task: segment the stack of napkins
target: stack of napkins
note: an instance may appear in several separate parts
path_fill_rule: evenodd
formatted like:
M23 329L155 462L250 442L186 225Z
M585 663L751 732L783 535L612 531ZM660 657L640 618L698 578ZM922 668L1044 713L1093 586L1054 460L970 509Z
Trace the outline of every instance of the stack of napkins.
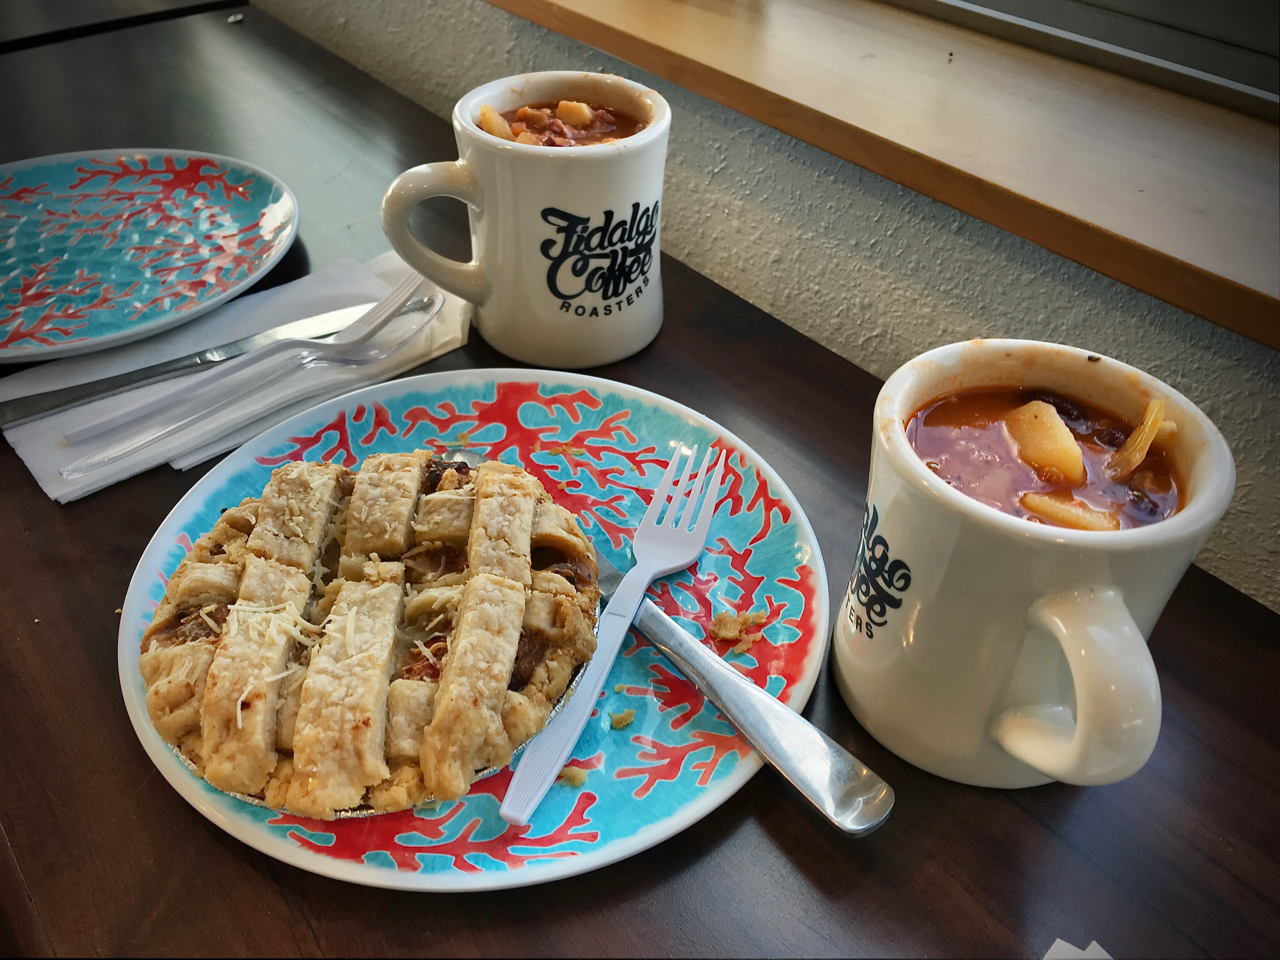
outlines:
M362 367L318 367L302 369L168 437L92 473L69 480L59 475L60 468L104 450L117 439L109 433L71 446L65 436L87 424L121 414L181 386L195 389L210 371L202 371L142 387L6 428L3 433L46 493L60 502L69 502L165 462L183 470L236 447L270 427L319 402L391 378L467 343L472 305L448 294L437 320L386 360ZM97 380L178 358L324 312L379 301L411 271L392 251L362 265L348 258L293 283L239 299L175 329L115 349L40 365L0 379L0 401ZM410 312L383 329L373 343L395 343L424 318ZM425 280L416 297L441 293Z

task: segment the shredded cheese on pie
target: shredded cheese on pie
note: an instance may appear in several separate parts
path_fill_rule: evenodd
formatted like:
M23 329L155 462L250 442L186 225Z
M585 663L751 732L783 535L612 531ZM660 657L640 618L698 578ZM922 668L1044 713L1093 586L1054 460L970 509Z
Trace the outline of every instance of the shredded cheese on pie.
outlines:
M238 699L238 708L236 711L236 721L237 729L242 729L242 725L243 711L247 705L245 701L258 681L251 681L245 688Z
M296 608L293 603L288 602L272 605L257 605L238 600L230 609L233 613L236 609L248 612L263 613L277 613L289 609L293 609L296 613Z
M300 670L301 666L295 663L291 665L285 670L267 677L263 678L261 682L268 683L282 679Z

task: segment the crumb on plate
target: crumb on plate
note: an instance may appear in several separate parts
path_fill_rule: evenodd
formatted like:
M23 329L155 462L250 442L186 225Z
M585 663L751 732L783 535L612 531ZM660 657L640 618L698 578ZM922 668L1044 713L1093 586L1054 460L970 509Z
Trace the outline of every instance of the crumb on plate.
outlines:
M628 709L617 713L610 713L612 728L616 730L625 728L631 724L635 717L635 709Z
M711 626L711 634L721 642L739 641L733 649L735 653L745 653L759 637L759 633L748 636L746 632L748 627L765 623L767 619L766 612L746 612L736 613L727 609L716 615Z
M583 787L587 779L587 771L577 767L565 766L561 770L558 778L570 786L577 788Z

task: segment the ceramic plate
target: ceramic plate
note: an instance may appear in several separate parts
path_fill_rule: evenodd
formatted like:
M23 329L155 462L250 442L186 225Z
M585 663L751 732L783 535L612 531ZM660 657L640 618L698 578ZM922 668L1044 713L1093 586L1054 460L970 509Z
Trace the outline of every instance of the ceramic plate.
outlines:
M818 544L802 509L779 476L744 443L702 415L667 399L629 386L576 374L519 370L478 370L434 374L375 386L317 406L274 428L227 457L192 488L158 529L135 571L123 609L118 654L122 689L131 721L150 758L178 792L217 825L261 852L316 873L363 884L418 890L469 890L533 884L591 870L653 846L709 814L740 788L761 765L761 759L683 676L636 632L629 635L570 764L586 772L580 788L557 781L527 827L509 827L497 813L511 776L508 768L477 782L465 799L369 818L321 822L259 807L222 794L191 773L150 726L138 663L141 636L172 574L196 537L210 529L222 509L259 494L274 467L291 459L324 459L355 467L370 453L407 451L426 446L446 456L461 449L519 465L539 478L557 502L576 513L598 550L623 571L630 567L629 538L677 442L724 447L731 455L706 549L693 569L657 581L649 596L697 636L704 636L715 613L727 609L767 612L758 640L741 654L720 643L715 649L743 674L798 711L808 700L825 652L828 627L827 584ZM630 725L614 730L610 715L635 710Z
M298 229L298 207L292 192L272 175L240 161L208 154L155 150L117 151L57 155L0 166L0 363L39 360L102 349L147 336L195 318L253 284L289 249Z

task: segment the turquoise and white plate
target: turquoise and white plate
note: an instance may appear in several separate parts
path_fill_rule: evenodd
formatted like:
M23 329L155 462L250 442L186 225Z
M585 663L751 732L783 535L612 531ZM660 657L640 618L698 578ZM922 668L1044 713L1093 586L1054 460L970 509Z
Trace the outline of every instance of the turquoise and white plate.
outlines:
M477 370L433 374L374 386L319 405L268 431L226 458L197 483L160 526L138 564L123 607L118 656L123 695L137 735L156 766L178 792L219 827L263 853L318 874L374 886L437 891L489 889L538 883L592 870L653 846L713 812L754 774L762 760L689 682L639 634L628 635L594 715L569 761L586 775L581 786L557 781L527 827L509 827L497 813L511 776L508 768L477 782L464 799L381 816L321 822L259 807L222 794L194 775L155 733L147 714L138 661L141 636L172 574L194 540L212 527L221 510L260 492L274 467L291 459L328 460L356 467L368 454L430 448L443 455L463 450L517 464L538 477L557 502L576 513L598 550L622 570L630 567L629 539L677 441L728 450L728 467L707 545L694 568L657 581L649 596L699 638L721 610L765 612L756 641L741 653L720 642L713 646L733 667L799 711L813 689L825 653L828 631L827 584L819 546L798 502L775 471L739 439L691 409L634 387L577 374L520 370ZM634 720L615 730L611 716L633 710Z
M201 315L252 285L286 253L298 230L298 205L291 191L271 174L241 161L215 155L168 150L120 150L50 156L0 166L0 363L40 360L103 349L160 332Z

